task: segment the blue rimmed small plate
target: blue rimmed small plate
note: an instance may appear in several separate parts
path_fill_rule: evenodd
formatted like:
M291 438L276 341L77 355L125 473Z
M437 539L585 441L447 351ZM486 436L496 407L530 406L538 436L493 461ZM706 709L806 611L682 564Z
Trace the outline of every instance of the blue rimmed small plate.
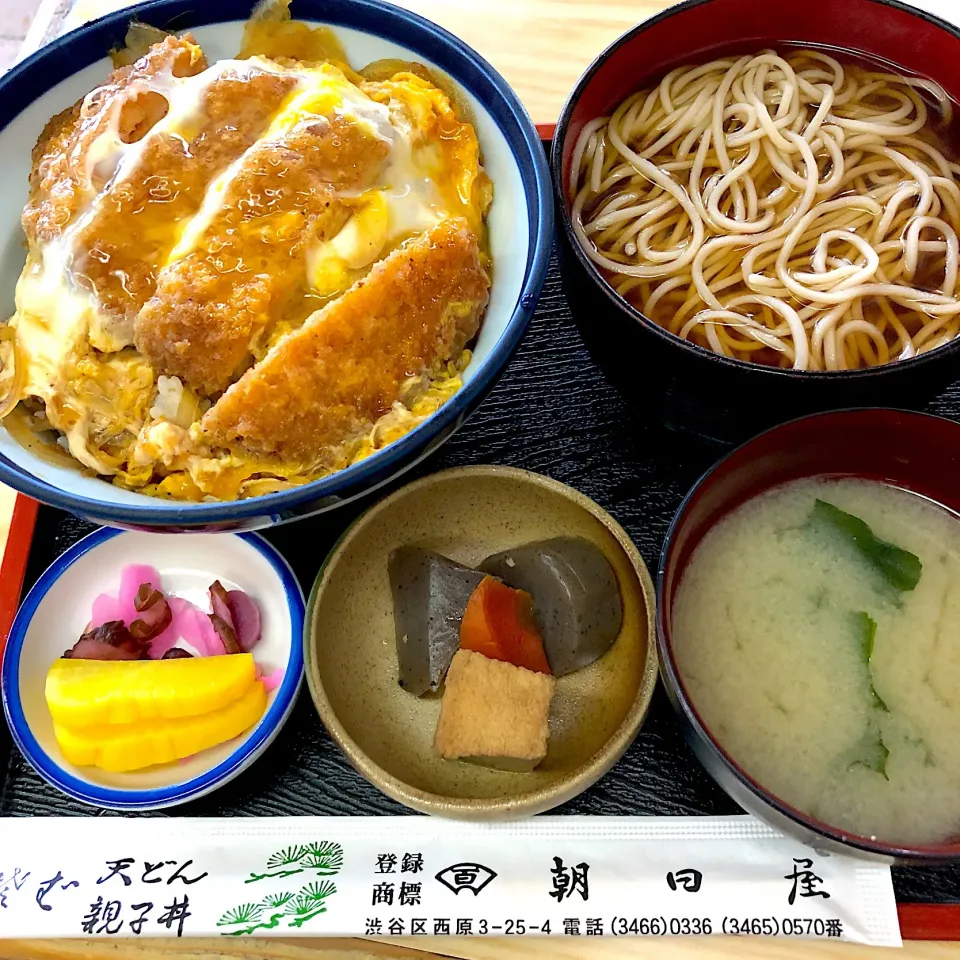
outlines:
M150 810L176 805L209 793L243 771L268 747L292 711L303 674L302 638L305 601L299 583L284 558L263 538L251 533L178 536L100 529L78 542L51 565L27 594L11 630L0 674L4 711L17 747L42 778L71 797L96 806L122 810ZM117 592L122 568L131 563L150 564L160 572L165 593L190 600L205 609L209 584L218 578L227 589L242 589L255 599L261 611L262 635L253 655L265 675L283 666L283 682L269 694L267 710L254 728L238 738L176 763L129 773L116 773L68 764L58 747L44 694L45 679L51 664L80 637L89 619L93 599L102 592Z

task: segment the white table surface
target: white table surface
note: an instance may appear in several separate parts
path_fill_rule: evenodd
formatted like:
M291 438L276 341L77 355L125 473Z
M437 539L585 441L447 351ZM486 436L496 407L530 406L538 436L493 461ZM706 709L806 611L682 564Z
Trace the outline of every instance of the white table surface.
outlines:
M40 0L0 0L0 73L14 61L39 5Z

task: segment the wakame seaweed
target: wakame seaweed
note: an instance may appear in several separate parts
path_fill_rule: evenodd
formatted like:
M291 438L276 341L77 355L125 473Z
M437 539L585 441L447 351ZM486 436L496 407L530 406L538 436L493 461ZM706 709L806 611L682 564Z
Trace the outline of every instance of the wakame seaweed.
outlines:
M916 587L922 573L922 563L916 555L876 536L866 522L826 501L817 498L809 519L811 523L819 523L844 536L893 588L899 591L910 591Z
M890 751L884 743L881 731L877 725L870 724L861 739L847 755L848 759L847 770L860 766L879 774L889 781L886 769Z
M877 624L867 612L860 612L854 615L855 625L860 646L862 660L864 664L869 665L874 649Z
M862 659L867 669L869 680L869 692L872 706L876 709L889 713L889 708L876 691L873 681L871 662L874 649L877 626L877 622L867 613L863 611L854 614L854 621L856 634Z

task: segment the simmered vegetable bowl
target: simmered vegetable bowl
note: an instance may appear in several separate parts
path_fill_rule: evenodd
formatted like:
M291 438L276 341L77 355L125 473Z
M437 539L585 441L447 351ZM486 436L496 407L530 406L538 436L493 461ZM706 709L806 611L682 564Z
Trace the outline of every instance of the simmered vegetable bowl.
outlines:
M634 543L610 515L571 487L526 471L488 464L439 472L410 483L369 508L349 529L323 564L311 597L305 652L310 690L324 724L356 769L386 794L422 812L472 820L513 818L545 811L577 795L613 766L633 739L648 708L656 678L652 582ZM621 623L610 644L592 647L589 664L566 673L550 630L548 582L520 583L522 545L537 544L539 557L547 557L558 539L566 546L582 543L611 570L616 592L607 599ZM510 577L488 572L487 563L502 555ZM411 677L420 679L415 696ZM600 596L587 605L599 609Z
M574 537L558 537L544 541L525 544L488 557L474 569L416 546L402 546L391 555L389 569L393 598L400 686L417 697L445 688L434 741L435 752L444 759L464 760L518 772L531 771L546 757L550 707L558 678L587 666L605 654L616 640L622 626L622 599L613 566L596 545Z

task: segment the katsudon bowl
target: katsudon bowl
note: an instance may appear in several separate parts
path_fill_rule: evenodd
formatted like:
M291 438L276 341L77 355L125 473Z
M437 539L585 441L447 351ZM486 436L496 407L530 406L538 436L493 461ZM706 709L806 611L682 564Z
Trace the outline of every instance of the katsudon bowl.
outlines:
M293 0L289 12L295 20L330 26L354 68L382 59L423 63L466 112L476 131L483 165L494 186L494 197L486 219L492 272L489 302L458 391L411 431L342 470L277 492L236 500L179 501L152 497L118 486L78 466L48 444L20 442L0 423L0 481L34 498L98 523L131 528L175 531L255 529L328 510L380 487L431 453L459 427L497 381L523 335L543 284L552 241L553 211L546 160L536 130L514 92L489 64L460 40L425 19L377 0ZM134 19L167 31L191 34L212 62L236 56L255 0L155 0L102 18L57 39L0 78L0 147L6 171L0 187L0 312L13 314L15 289L24 263L24 237L19 218L27 198L32 149L47 122L105 80L112 66L107 52L121 47Z

